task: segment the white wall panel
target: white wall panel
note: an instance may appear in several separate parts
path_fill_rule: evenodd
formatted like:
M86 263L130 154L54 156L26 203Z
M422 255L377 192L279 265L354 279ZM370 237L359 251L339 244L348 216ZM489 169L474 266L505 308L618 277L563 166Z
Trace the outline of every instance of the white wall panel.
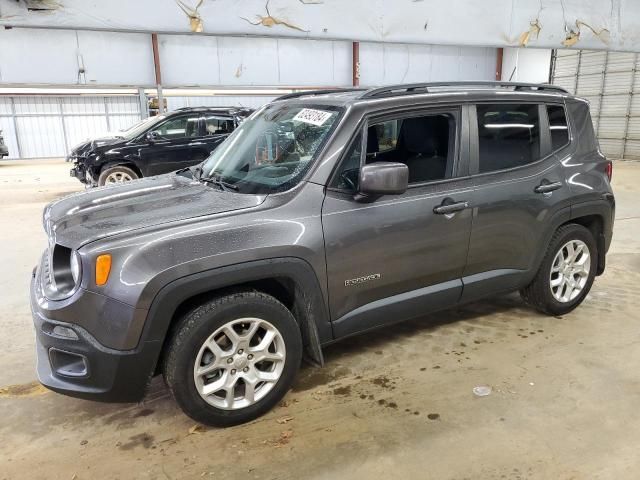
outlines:
M104 101L107 107L109 114L119 113L126 114L135 114L140 116L140 105L138 97L131 97L116 96L112 97L106 97Z
M69 150L81 142L93 136L105 134L112 129L108 128L106 116L69 116L64 118L64 122L66 138L66 150Z
M360 81L362 85L375 85L411 82L467 80L495 80L494 72L496 61L496 50L491 48L407 45L363 43L360 46Z
M47 157L61 157L66 154L66 150L61 117L54 117L35 116L31 117L16 117L18 132L18 141L20 142L22 158Z
M218 39L219 59L219 85L281 85L280 78L278 48L278 40L266 38L238 38L222 37Z
M150 35L133 33L127 34L108 32L98 32L78 31L79 50L84 61L86 84L117 85L150 85L155 83L155 78L151 40Z
M150 35L146 34L35 29L0 29L0 83L53 84L148 85L155 84ZM85 74L79 76L79 68L84 64Z
M124 130L136 123L140 122L140 115L131 115L119 114L113 115L109 115L109 128L110 132L114 133L119 131Z
M22 29L0 29L0 82L7 83L35 83L74 84L77 80L78 65L76 53L77 47L75 31Z
M545 49L523 48L505 48L503 54L502 79L506 81L510 80L513 81L533 83L549 83L549 78L551 55L551 50Z
M162 80L165 85L183 86L198 85L216 85L220 83L218 55L218 37L196 37L184 35L159 35L158 39L162 71Z
M82 96L80 97L70 97L62 99L61 104L62 112L69 114L80 114L84 113L99 114L104 114L106 111L104 97L92 97Z
M106 97L102 96L16 96L14 97L0 97L0 126L4 131L4 135L12 158L56 157L65 156L70 148L89 137L101 135L123 129L141 120L139 98L135 96ZM17 136L13 125L17 125ZM15 107L15 116L13 112L12 103Z
M348 42L333 42L305 40L278 39L279 83L286 85L331 86L341 86L348 85L352 82L351 65L351 57L352 45Z

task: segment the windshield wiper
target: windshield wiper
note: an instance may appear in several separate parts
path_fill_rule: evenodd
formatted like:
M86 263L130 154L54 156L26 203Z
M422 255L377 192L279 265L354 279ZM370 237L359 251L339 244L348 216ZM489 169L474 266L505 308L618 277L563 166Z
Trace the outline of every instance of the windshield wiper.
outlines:
M213 174L208 177L202 177L202 171L200 168L200 173L198 177L198 180L204 183L212 184L219 187L222 191L238 191L239 187L236 185L222 180L221 176Z

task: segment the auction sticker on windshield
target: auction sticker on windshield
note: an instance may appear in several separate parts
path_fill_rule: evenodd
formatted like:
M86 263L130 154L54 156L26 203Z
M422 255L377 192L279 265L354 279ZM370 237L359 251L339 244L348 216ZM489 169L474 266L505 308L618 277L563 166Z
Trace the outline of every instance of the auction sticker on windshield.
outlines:
M314 109L304 108L293 118L294 121L298 121L311 124L318 126L322 126L326 121L328 119L332 116L332 112L323 111Z

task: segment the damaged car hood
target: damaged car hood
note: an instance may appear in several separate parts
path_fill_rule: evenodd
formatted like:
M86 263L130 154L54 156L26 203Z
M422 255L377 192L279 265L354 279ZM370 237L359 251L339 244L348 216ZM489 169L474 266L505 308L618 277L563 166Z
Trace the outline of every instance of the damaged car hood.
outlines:
M43 219L44 227L51 240L67 247L76 249L95 240L147 227L203 216L223 213L257 206L264 202L266 195L252 195L223 191L214 186L204 184L180 175L168 174L134 181L119 185L93 189L72 195L52 203L45 207Z
M122 136L115 135L109 135L88 139L74 146L71 150L69 157L82 157L98 148L106 146L111 146L115 144L125 143L125 140Z

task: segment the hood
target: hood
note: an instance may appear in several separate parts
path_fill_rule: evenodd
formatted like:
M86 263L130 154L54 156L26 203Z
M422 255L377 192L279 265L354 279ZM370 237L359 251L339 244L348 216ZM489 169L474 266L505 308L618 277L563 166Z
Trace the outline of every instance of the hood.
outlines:
M105 146L112 146L118 143L123 143L126 141L122 136L114 135L107 135L88 139L78 144L71 149L70 156L77 157L82 157L98 148Z
M165 175L141 179L119 185L96 188L66 197L50 204L45 208L43 220L46 232L53 241L70 248L76 248L99 239L147 227L203 216L239 210L260 205L265 199L267 195L252 195L223 191L214 186L206 185L174 173Z

